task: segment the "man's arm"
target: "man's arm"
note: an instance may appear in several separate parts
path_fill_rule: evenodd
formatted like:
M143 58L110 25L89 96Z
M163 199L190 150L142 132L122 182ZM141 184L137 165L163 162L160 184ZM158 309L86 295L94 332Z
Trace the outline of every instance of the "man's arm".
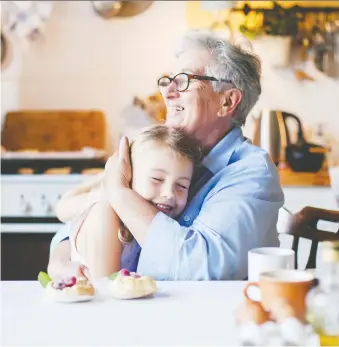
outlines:
M155 206L151 204L130 188L122 188L110 194L109 199L111 205L119 217L125 224L132 233L135 238L142 248L152 221L159 211ZM128 204L125 202L128 201Z
M247 254L250 249L266 245L277 246L278 240L275 227L278 215L278 211L283 201L270 202L252 197L234 195L226 189L215 194L205 201L199 214L191 226L184 226L161 212L157 213L153 219L154 209L149 203L131 195L138 194L134 192L124 195L130 199L128 204L121 204L117 213L126 226L138 240L142 240L142 249L138 269L142 274L154 276L159 280L209 280L242 279L247 276ZM137 208L132 212L132 205Z

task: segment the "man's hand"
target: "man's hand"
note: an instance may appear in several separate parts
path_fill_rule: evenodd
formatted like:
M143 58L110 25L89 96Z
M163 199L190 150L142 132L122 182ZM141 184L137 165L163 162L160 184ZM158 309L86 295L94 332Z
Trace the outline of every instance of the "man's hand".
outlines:
M156 207L142 197L130 188L132 177L132 170L129 151L128 139L124 136L120 141L118 153L114 155L107 161L105 169L104 190L109 203L120 219L130 231L142 248L150 224L157 213L159 212ZM127 200L129 204L125 204Z
M113 200L114 195L119 193L122 188L129 188L131 183L132 175L132 170L129 151L129 143L127 138L123 137L120 141L119 145L119 149L117 153L110 157L107 162L105 168L104 185L104 189L107 194L109 202Z

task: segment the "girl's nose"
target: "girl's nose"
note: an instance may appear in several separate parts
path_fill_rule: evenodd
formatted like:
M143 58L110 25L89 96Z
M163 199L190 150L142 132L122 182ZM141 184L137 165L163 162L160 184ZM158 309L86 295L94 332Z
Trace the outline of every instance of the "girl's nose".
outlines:
M170 184L164 184L162 188L161 193L162 197L167 198L165 199L172 203L175 197L175 192L174 185Z

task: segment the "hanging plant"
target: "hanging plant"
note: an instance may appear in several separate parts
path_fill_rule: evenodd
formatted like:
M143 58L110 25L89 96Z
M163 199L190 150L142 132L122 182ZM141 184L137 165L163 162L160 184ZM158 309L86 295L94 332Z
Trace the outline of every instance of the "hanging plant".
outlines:
M261 35L264 34L264 29L262 25L262 15L257 13L258 12L251 12L246 15L245 20L239 27L239 31L247 38L252 40Z

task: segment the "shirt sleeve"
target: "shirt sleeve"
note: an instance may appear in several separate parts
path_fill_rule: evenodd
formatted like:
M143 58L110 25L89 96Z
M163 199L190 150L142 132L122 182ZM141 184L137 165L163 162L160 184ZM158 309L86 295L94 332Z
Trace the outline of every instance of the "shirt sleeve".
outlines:
M153 276L158 280L241 280L247 276L247 253L251 248L266 246L278 246L279 244L276 228L278 213L283 201L279 199L275 202L263 200L253 196L234 196L225 189L218 192L205 200L198 216L190 226L183 226L161 212L155 216L150 226L139 260L138 272L147 275Z

